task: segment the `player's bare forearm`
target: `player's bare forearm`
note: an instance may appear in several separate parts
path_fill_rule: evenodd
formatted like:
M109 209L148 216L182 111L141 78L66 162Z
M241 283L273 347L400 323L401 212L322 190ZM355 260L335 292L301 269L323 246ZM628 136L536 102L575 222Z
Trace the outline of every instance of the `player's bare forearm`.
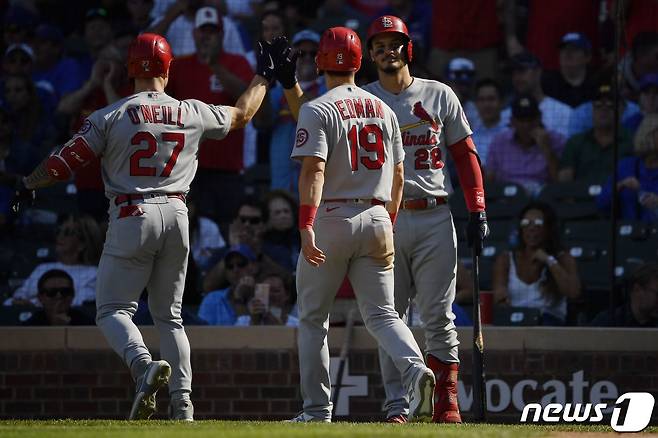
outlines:
M48 173L46 165L47 158L41 162L30 175L27 176L24 181L26 188L31 189L37 189L47 187L55 184L57 181L51 177Z
M255 75L246 91L242 94L236 103L235 107L232 110L233 114L231 126L231 130L243 128L253 117L258 110L266 93L268 85L268 81L260 75Z
M394 171L392 188L391 193L391 201L387 204L386 208L389 213L396 214L399 209L400 203L402 199L404 179L404 172L403 161L395 165Z
M325 162L321 158L309 156L304 158L302 164L302 168L300 172L299 182L300 204L302 205L319 206L321 200L324 181Z
M294 87L289 89L284 89L284 94L288 103L291 112L295 120L298 120L299 110L302 105L309 100L308 96L302 90L297 82Z

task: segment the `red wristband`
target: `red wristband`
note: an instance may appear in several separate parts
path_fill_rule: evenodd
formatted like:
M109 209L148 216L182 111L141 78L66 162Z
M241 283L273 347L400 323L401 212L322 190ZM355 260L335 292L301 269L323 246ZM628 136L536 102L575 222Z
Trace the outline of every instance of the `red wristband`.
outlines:
M395 226L396 221L397 217L397 213L388 212L393 226Z
M300 230L307 228L312 228L317 211L317 207L315 206L301 204L299 208L299 222L298 226Z

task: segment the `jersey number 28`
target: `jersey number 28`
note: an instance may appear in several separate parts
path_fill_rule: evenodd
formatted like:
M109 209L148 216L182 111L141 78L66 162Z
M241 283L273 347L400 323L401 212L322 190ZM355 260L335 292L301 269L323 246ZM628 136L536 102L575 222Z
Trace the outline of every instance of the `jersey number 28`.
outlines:
M369 169L373 170L381 168L385 161L385 157L383 139L383 134L381 128L375 124L369 124L364 126L357 132L358 126L353 126L348 133L348 140L350 144L350 158L352 171L358 171L359 162ZM358 157L358 150L360 146L368 152L376 152L375 159L372 159L369 155Z
M147 143L147 148L135 151L130 157L130 176L156 176L156 168L151 166L142 166L139 160L151 158L157 153L158 142L155 136L151 132L145 131L139 131L131 139L131 145L140 145L143 143ZM185 137L183 133L164 132L162 135L162 141L176 143L171 155L167 161L164 168L160 174L160 177L169 177L185 144Z

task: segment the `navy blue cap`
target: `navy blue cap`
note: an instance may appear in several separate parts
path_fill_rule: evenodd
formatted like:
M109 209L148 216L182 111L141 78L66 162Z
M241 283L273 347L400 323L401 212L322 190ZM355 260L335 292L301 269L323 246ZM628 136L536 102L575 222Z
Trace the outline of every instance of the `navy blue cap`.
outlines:
M511 110L513 118L525 118L536 117L541 115L537 101L530 95L522 95L515 97L511 104Z
M510 63L512 70L521 70L532 69L541 67L541 63L539 59L533 54L529 52L523 52L510 57Z
M47 24L41 24L36 28L35 32L35 36L40 39L53 42L60 43L63 39L63 34L59 28L55 26Z
M256 256L248 245L244 244L232 245L225 256L225 259L228 259L231 255L238 254L252 262L256 260Z
M558 46L559 49L569 46L575 47L590 52L592 47L591 42L585 34L577 32L571 32L566 34L562 37Z

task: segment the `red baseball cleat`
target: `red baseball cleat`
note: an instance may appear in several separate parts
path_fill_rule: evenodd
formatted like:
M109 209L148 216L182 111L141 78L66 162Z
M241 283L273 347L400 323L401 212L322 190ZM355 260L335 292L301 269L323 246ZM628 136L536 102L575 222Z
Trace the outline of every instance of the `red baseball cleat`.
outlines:
M437 423L462 423L458 405L457 385L459 364L442 362L432 355L427 355L427 364L434 373L436 378L436 384L434 394L434 413L431 421Z

